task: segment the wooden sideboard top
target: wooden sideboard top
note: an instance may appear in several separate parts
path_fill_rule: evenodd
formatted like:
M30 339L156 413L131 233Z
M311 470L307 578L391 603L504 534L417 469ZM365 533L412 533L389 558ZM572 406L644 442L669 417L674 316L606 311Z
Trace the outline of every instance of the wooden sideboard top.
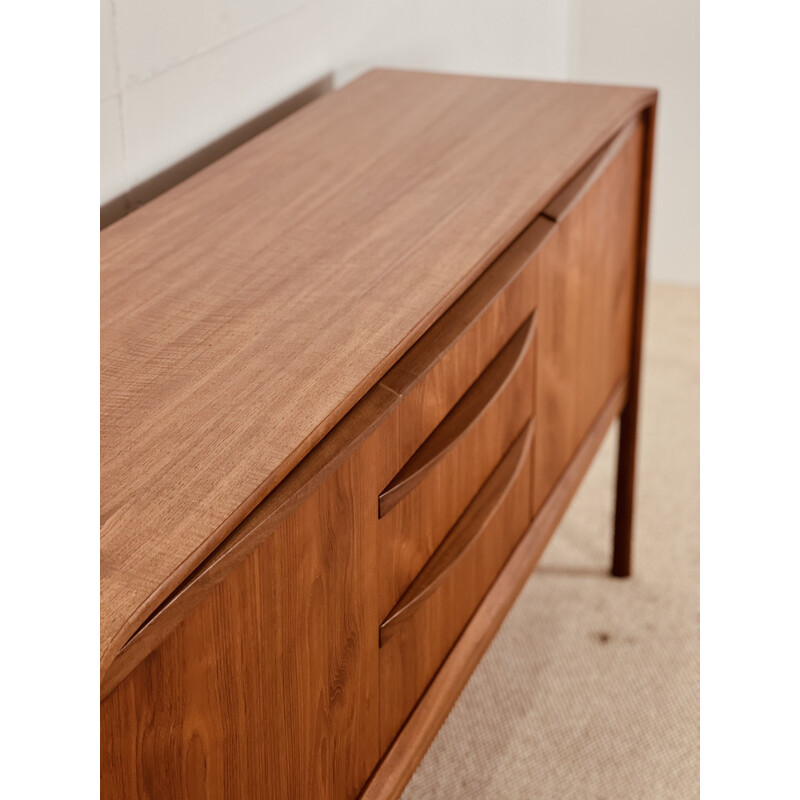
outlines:
M101 233L101 674L139 625L312 448L504 248L615 131L656 96L649 90L377 70L319 99Z

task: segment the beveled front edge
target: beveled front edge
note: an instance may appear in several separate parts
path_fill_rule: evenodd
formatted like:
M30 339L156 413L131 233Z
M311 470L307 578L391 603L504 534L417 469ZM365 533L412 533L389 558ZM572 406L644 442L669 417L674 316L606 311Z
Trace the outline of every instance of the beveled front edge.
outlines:
M432 467L448 453L462 437L466 435L481 415L513 377L531 346L535 329L535 315L531 315L440 424L405 464L379 496L379 517L383 517L423 480Z

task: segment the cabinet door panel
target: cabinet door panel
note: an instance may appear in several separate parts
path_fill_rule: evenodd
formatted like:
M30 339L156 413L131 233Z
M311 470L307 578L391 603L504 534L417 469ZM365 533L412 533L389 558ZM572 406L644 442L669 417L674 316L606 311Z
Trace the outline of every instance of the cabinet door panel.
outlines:
M305 500L265 536L264 541L207 594L194 609L101 703L101 794L103 798L149 797L154 798L355 798L375 766L379 757L377 563L375 533L377 492L396 465L387 463L386 428L379 428Z
M539 371L537 377L537 432L535 450L534 508L537 512L617 383L627 374L630 355L630 343L637 246L643 136L643 124L639 120L613 158L559 224L539 255Z

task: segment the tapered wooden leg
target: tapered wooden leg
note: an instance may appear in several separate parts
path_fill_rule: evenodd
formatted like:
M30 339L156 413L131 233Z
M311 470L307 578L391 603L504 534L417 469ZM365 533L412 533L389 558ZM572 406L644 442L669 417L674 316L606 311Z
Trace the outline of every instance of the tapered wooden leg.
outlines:
M611 574L616 577L628 577L631 571L632 530L636 456L636 435L638 408L638 398L630 397L620 419L617 483L613 553Z
M655 115L655 105L644 111L646 127L642 168L638 254L632 320L631 350L628 380L628 399L620 418L616 501L613 556L611 574L617 577L627 577L631 574L632 534L636 457L636 448L645 286L648 224Z

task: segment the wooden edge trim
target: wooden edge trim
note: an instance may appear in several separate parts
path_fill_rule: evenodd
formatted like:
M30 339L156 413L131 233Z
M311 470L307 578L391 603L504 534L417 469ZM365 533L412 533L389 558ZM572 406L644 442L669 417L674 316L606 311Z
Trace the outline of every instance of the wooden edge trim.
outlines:
M637 425L640 388L643 324L645 296L650 207L657 103L655 102L642 113L645 129L642 155L636 273L633 305L629 363L629 390L627 404L621 416L619 439L615 508L614 545L611 574L616 577L625 578L631 574L633 509L635 485Z
M410 348L386 374L380 382L400 395L406 395L465 334L478 320L486 310L525 269L555 228L554 222L540 215L535 218L435 323L415 345Z
M604 145L546 207L542 213L546 217L556 222L564 218L574 206L589 189L627 142L633 134L638 123L638 116L626 124L613 138Z
M319 485L356 450L398 404L399 396L379 384L367 394L317 446L245 519L180 585L140 626L127 641L101 676L101 702L148 655L154 650L175 627L202 601L204 597L274 531L277 525L313 493Z
M480 537L513 487L529 454L535 423L533 419L529 419L508 449L500 462L426 564L384 621L380 627L380 647L384 644L398 628L410 620L428 597L434 593Z
M532 345L536 326L535 313L530 315L447 415L415 452L380 494L378 500L378 517L383 517L412 491L425 477L428 473L472 428L518 371Z
M396 800L402 792L491 641L511 606L533 570L587 471L611 424L624 406L627 396L627 380L623 379L615 388L562 475L486 595L381 762L375 770L361 795L359 800Z

